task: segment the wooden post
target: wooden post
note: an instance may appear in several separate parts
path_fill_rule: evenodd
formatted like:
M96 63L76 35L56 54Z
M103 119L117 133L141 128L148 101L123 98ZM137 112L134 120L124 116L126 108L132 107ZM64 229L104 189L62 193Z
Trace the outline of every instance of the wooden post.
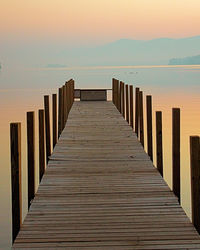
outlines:
M65 83L66 87L66 99L67 97L66 101L67 99L67 105L66 103L67 109L67 119L69 114L70 108L70 99L69 86L69 82L67 82Z
M45 171L45 145L44 128L44 110L40 109L42 110L39 110L38 114L39 126L39 180L40 182L42 178Z
M57 142L57 94L53 94L52 97L52 113L53 123L52 121L53 127L53 148L54 148Z
M63 92L62 94L63 89L61 88L59 88L59 100L58 115L58 138L60 137L62 130L62 123L63 111L62 107L63 108L62 104L63 102L62 100L63 96Z
M130 121L129 116L129 87L126 83L126 119L129 125L129 119Z
M34 112L27 112L27 140L28 164L28 208L30 208L31 202L34 198L35 192L35 131L34 116Z
M125 85L122 81L122 114L125 119Z
M147 147L148 155L149 155L151 160L153 161L153 150L152 133L152 98L149 94L147 97L146 95L146 105L147 121Z
M74 102L74 93L75 83L73 79L72 82L72 106Z
M136 88L135 91L135 132L138 137L139 132L138 134L139 130L139 93L140 89L138 88Z
M162 141L162 112L160 111L156 111L156 147L157 163L157 168L161 175L162 177L163 175L163 158Z
M123 89L122 91L123 87L123 84L120 80L120 87L119 100L119 111L122 115L122 95Z
M200 177L200 140L199 136L190 136L190 153L191 181L191 195L192 217L192 221L199 234L200 232L200 186L200 181L199 183Z
M112 78L112 101L114 105L116 105L115 100L115 80L116 79Z
M44 97L44 102L45 118L45 123L46 139L46 158L47 164L49 159L49 158L51 154L51 143L50 126L50 121L49 104L49 96L47 95L45 96Z
M63 114L62 123L63 121L62 126L62 131L64 129L67 118L67 114L66 110L67 112L66 103L66 87L64 84L62 88L63 88L62 95L63 93L63 99L62 97L63 103Z
M133 87L131 84L129 89L130 99L130 124L133 129Z
M144 147L144 123L143 118L144 120L143 115L143 92L141 91L139 91L139 110L140 126L140 141L143 147Z
M10 142L11 162L11 179L12 199L12 242L14 242L19 231L22 223L22 203L21 182L21 123L11 123L10 126Z
M174 193L178 198L180 204L180 109L178 108L173 108L172 111L172 161L173 179L173 189Z
M119 111L120 107L119 109L120 104L120 91L119 80L116 79L116 106Z

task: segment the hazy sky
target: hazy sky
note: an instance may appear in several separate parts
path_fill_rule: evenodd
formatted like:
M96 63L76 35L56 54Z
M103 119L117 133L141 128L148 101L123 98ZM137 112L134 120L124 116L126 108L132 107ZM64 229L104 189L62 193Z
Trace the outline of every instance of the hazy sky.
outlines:
M1 39L13 41L18 40L25 40L40 41L50 39L58 42L61 41L70 44L88 44L97 43L99 44L123 38L142 39L148 39L160 37L183 37L199 35L200 19L200 0L0 0L0 29Z

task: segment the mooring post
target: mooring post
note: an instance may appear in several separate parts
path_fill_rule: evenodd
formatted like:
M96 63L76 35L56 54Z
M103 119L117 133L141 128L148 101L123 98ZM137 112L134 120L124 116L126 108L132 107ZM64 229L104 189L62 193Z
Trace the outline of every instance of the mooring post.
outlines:
M135 88L135 132L138 138L139 126L139 93L140 89L138 88L139 87Z
M39 129L39 180L40 182L42 178L45 171L45 144L44 127L44 110L42 109L41 108L38 112Z
M157 163L157 168L161 175L162 177L163 175L163 156L162 139L162 112L160 111L156 111L156 147Z
M190 158L191 178L191 197L192 217L192 221L199 234L200 232L200 180L200 137L198 136L190 136Z
M12 200L12 242L14 242L19 231L22 223L22 200L21 179L21 123L11 123L10 126L10 143L11 163L11 180Z
M152 133L152 96L148 95L146 97L146 107L147 123L147 151L149 156L152 161L153 161L153 150Z
M126 84L126 120L128 123L129 125L129 119L130 121L129 116L129 86L130 85Z
M45 123L46 139L46 158L47 164L49 159L49 158L51 154L51 143L50 126L50 121L49 104L49 96L47 95L45 96L44 97L44 103L45 119Z
M62 123L63 111L62 107L63 108L62 104L63 102L62 100L63 96L63 92L62 94L63 90L62 88L63 87L59 88L59 100L58 115L58 138L60 137L62 130Z
M133 119L134 121L133 116L133 87L131 84L129 87L130 101L130 124L133 129Z
M144 147L144 124L143 109L143 92L141 91L139 91L139 111L140 117L139 115L140 119L140 141L143 147Z
M27 160L28 158L28 209L30 208L31 202L34 198L35 192L35 125L34 116L34 112L27 112L27 151L28 155Z
M57 142L57 94L53 94L52 97L52 114L53 122L52 120L53 128L53 148L54 148Z
M174 193L178 198L180 204L180 108L173 108L172 111L172 161L173 179L173 189Z

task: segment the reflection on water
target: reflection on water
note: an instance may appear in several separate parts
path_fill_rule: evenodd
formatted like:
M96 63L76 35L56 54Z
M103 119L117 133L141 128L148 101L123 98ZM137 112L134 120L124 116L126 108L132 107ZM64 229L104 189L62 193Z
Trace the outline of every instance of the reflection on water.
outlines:
M25 216L27 211L27 191L26 150L26 128L25 124L27 111L35 111L36 125L36 134L37 136L38 109L43 107L43 95L48 94L56 93L58 87L66 80L71 78L75 79L77 88L111 88L111 78L115 77L129 84L140 87L144 92L144 94L151 94L153 97L153 111L158 110L163 111L163 132L164 154L164 178L171 188L171 131L172 123L171 119L172 107L181 107L181 192L182 196L181 203L188 215L190 216L190 183L189 148L189 135L200 135L200 65L192 66L132 66L110 67L86 67L82 68L78 67L71 68L49 69L4 69L0 74L0 114L1 118L0 127L0 139L1 137L0 150L1 167L0 170L1 179L0 188L1 209L0 218L1 222L0 233L0 249L9 249L11 242L11 201L10 178L9 139L9 123L22 121L22 158L23 198L23 216ZM36 187L38 184L38 147L36 150L36 176L37 180ZM155 111L152 116L155 122ZM36 146L39 140L36 136ZM155 135L155 123L153 127ZM155 147L155 136L154 138L154 149ZM144 116L146 119L146 114L144 111Z

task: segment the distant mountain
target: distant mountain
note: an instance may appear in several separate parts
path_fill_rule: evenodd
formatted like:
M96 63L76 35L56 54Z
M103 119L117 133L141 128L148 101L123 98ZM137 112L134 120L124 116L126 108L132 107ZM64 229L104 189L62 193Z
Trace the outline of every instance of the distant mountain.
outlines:
M195 37L177 39L163 38L151 40L137 40L123 39L101 46L90 48L82 48L67 50L62 50L57 56L64 61L61 63L72 64L69 66L76 65L150 65L163 64L167 65L172 57L173 58L186 57L199 54L200 48L200 35Z
M196 55L198 56L187 57L181 58L174 58L169 61L169 65L200 65L200 55Z

